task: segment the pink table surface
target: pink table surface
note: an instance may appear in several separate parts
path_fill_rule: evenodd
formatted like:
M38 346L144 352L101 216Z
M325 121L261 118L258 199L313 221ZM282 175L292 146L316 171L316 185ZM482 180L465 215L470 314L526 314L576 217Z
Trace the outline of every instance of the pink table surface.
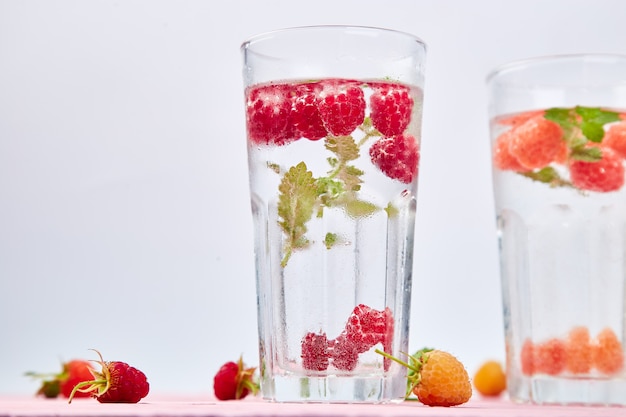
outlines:
M0 396L0 417L63 417L67 416L96 417L250 417L376 417L438 417L442 416L463 417L554 417L558 416L575 417L613 417L626 416L626 407L551 406L526 405L516 404L505 399L491 400L476 398L461 406L448 408L440 407L428 407L412 400L399 404L382 405L362 404L298 404L290 403L282 404L266 402L258 398L247 398L241 401L217 401L207 396L168 396L150 395L137 404L101 404L92 399L76 399L69 405L66 400L58 399L51 400L26 396Z

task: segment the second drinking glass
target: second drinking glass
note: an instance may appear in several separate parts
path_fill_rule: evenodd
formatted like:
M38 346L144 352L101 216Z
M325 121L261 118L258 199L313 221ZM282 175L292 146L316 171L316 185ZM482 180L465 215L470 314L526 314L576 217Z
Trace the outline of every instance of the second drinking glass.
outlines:
M494 192L499 236L507 360L508 390L512 400L540 403L626 405L626 373L625 362L626 336L626 203L625 169L626 147L626 56L603 54L582 54L539 57L508 64L492 72L488 79L493 165Z

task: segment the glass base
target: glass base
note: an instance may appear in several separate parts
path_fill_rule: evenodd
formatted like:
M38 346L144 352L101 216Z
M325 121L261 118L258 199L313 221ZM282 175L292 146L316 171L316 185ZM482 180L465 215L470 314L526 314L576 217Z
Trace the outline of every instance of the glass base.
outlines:
M312 376L305 377L294 375L292 376L278 376L271 380L262 381L261 390L263 398L270 401L279 402L318 403L398 403L403 401L406 391L406 378L391 378L376 376L367 377L345 376L339 376L333 375L316 377Z
M612 379L588 378L558 378L546 376L537 376L530 378L523 377L516 381L509 381L509 394L511 399L517 402L543 404L570 405L626 406L626 379L619 377Z

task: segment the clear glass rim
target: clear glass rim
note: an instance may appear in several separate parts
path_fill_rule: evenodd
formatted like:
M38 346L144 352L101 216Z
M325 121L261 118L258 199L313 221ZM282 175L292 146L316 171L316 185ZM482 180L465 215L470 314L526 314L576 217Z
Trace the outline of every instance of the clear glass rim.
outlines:
M280 35L301 31L311 31L328 29L333 30L350 30L350 29L370 32L375 33L387 33L391 35L399 36L418 43L426 50L427 46L425 42L419 37L410 33L394 29L373 26L359 25L339 25L329 24L327 25L316 25L294 26L263 32L249 37L241 43L240 49L245 49L258 42Z
M511 73L537 64L555 62L564 62L570 60L581 60L585 59L598 60L607 60L605 59L620 60L626 62L626 54L618 53L571 53L569 54L557 54L537 56L511 61L500 65L491 70L486 77L486 83L488 84L498 77L506 73Z

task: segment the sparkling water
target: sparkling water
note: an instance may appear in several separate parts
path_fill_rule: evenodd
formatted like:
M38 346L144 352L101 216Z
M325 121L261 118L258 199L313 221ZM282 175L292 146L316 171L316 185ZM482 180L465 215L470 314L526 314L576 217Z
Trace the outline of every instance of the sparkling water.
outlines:
M386 402L403 400L406 388L406 369L393 362L386 370L382 356L374 352L375 348L383 349L382 343L359 355L357 366L349 371L330 367L323 371L304 369L302 362L302 339L308 332L323 333L331 340L341 334L353 309L360 303L381 311L388 307L393 314L394 326L390 353L401 356L407 350L417 184L417 178L408 184L389 178L370 161L369 149L378 138L367 137L360 128L351 135L359 147L359 157L349 164L362 171L360 190L348 194L349 203L334 205L316 204L313 215L304 223L306 244L293 248L282 227L278 208L280 199L279 186L289 170L303 162L314 178L327 177L333 168L329 159L336 156L326 148L326 139L312 140L301 138L279 146L259 144L248 141L251 199L255 231L255 255L257 272L261 383L265 398L280 401L363 402ZM408 132L419 141L422 97L420 89L410 88L414 104ZM366 103L371 91L365 86Z
M622 370L614 374L606 375L592 368L588 372L574 374L566 369L553 375L542 372L529 374L523 370L523 344L528 341L538 345L553 340L566 341L570 331L575 328L587 328L592 339L604 329L610 328L624 348L626 333L626 287L626 188L606 193L580 190L572 187L552 187L548 184L532 180L515 172L494 169L494 187L500 248L504 318L507 354L508 389L512 397L518 400L545 403L626 404L626 371ZM567 166L554 165L563 180L569 181ZM562 349L551 350L555 362L561 360ZM593 339L587 359L592 360ZM501 132L494 128L494 135Z

